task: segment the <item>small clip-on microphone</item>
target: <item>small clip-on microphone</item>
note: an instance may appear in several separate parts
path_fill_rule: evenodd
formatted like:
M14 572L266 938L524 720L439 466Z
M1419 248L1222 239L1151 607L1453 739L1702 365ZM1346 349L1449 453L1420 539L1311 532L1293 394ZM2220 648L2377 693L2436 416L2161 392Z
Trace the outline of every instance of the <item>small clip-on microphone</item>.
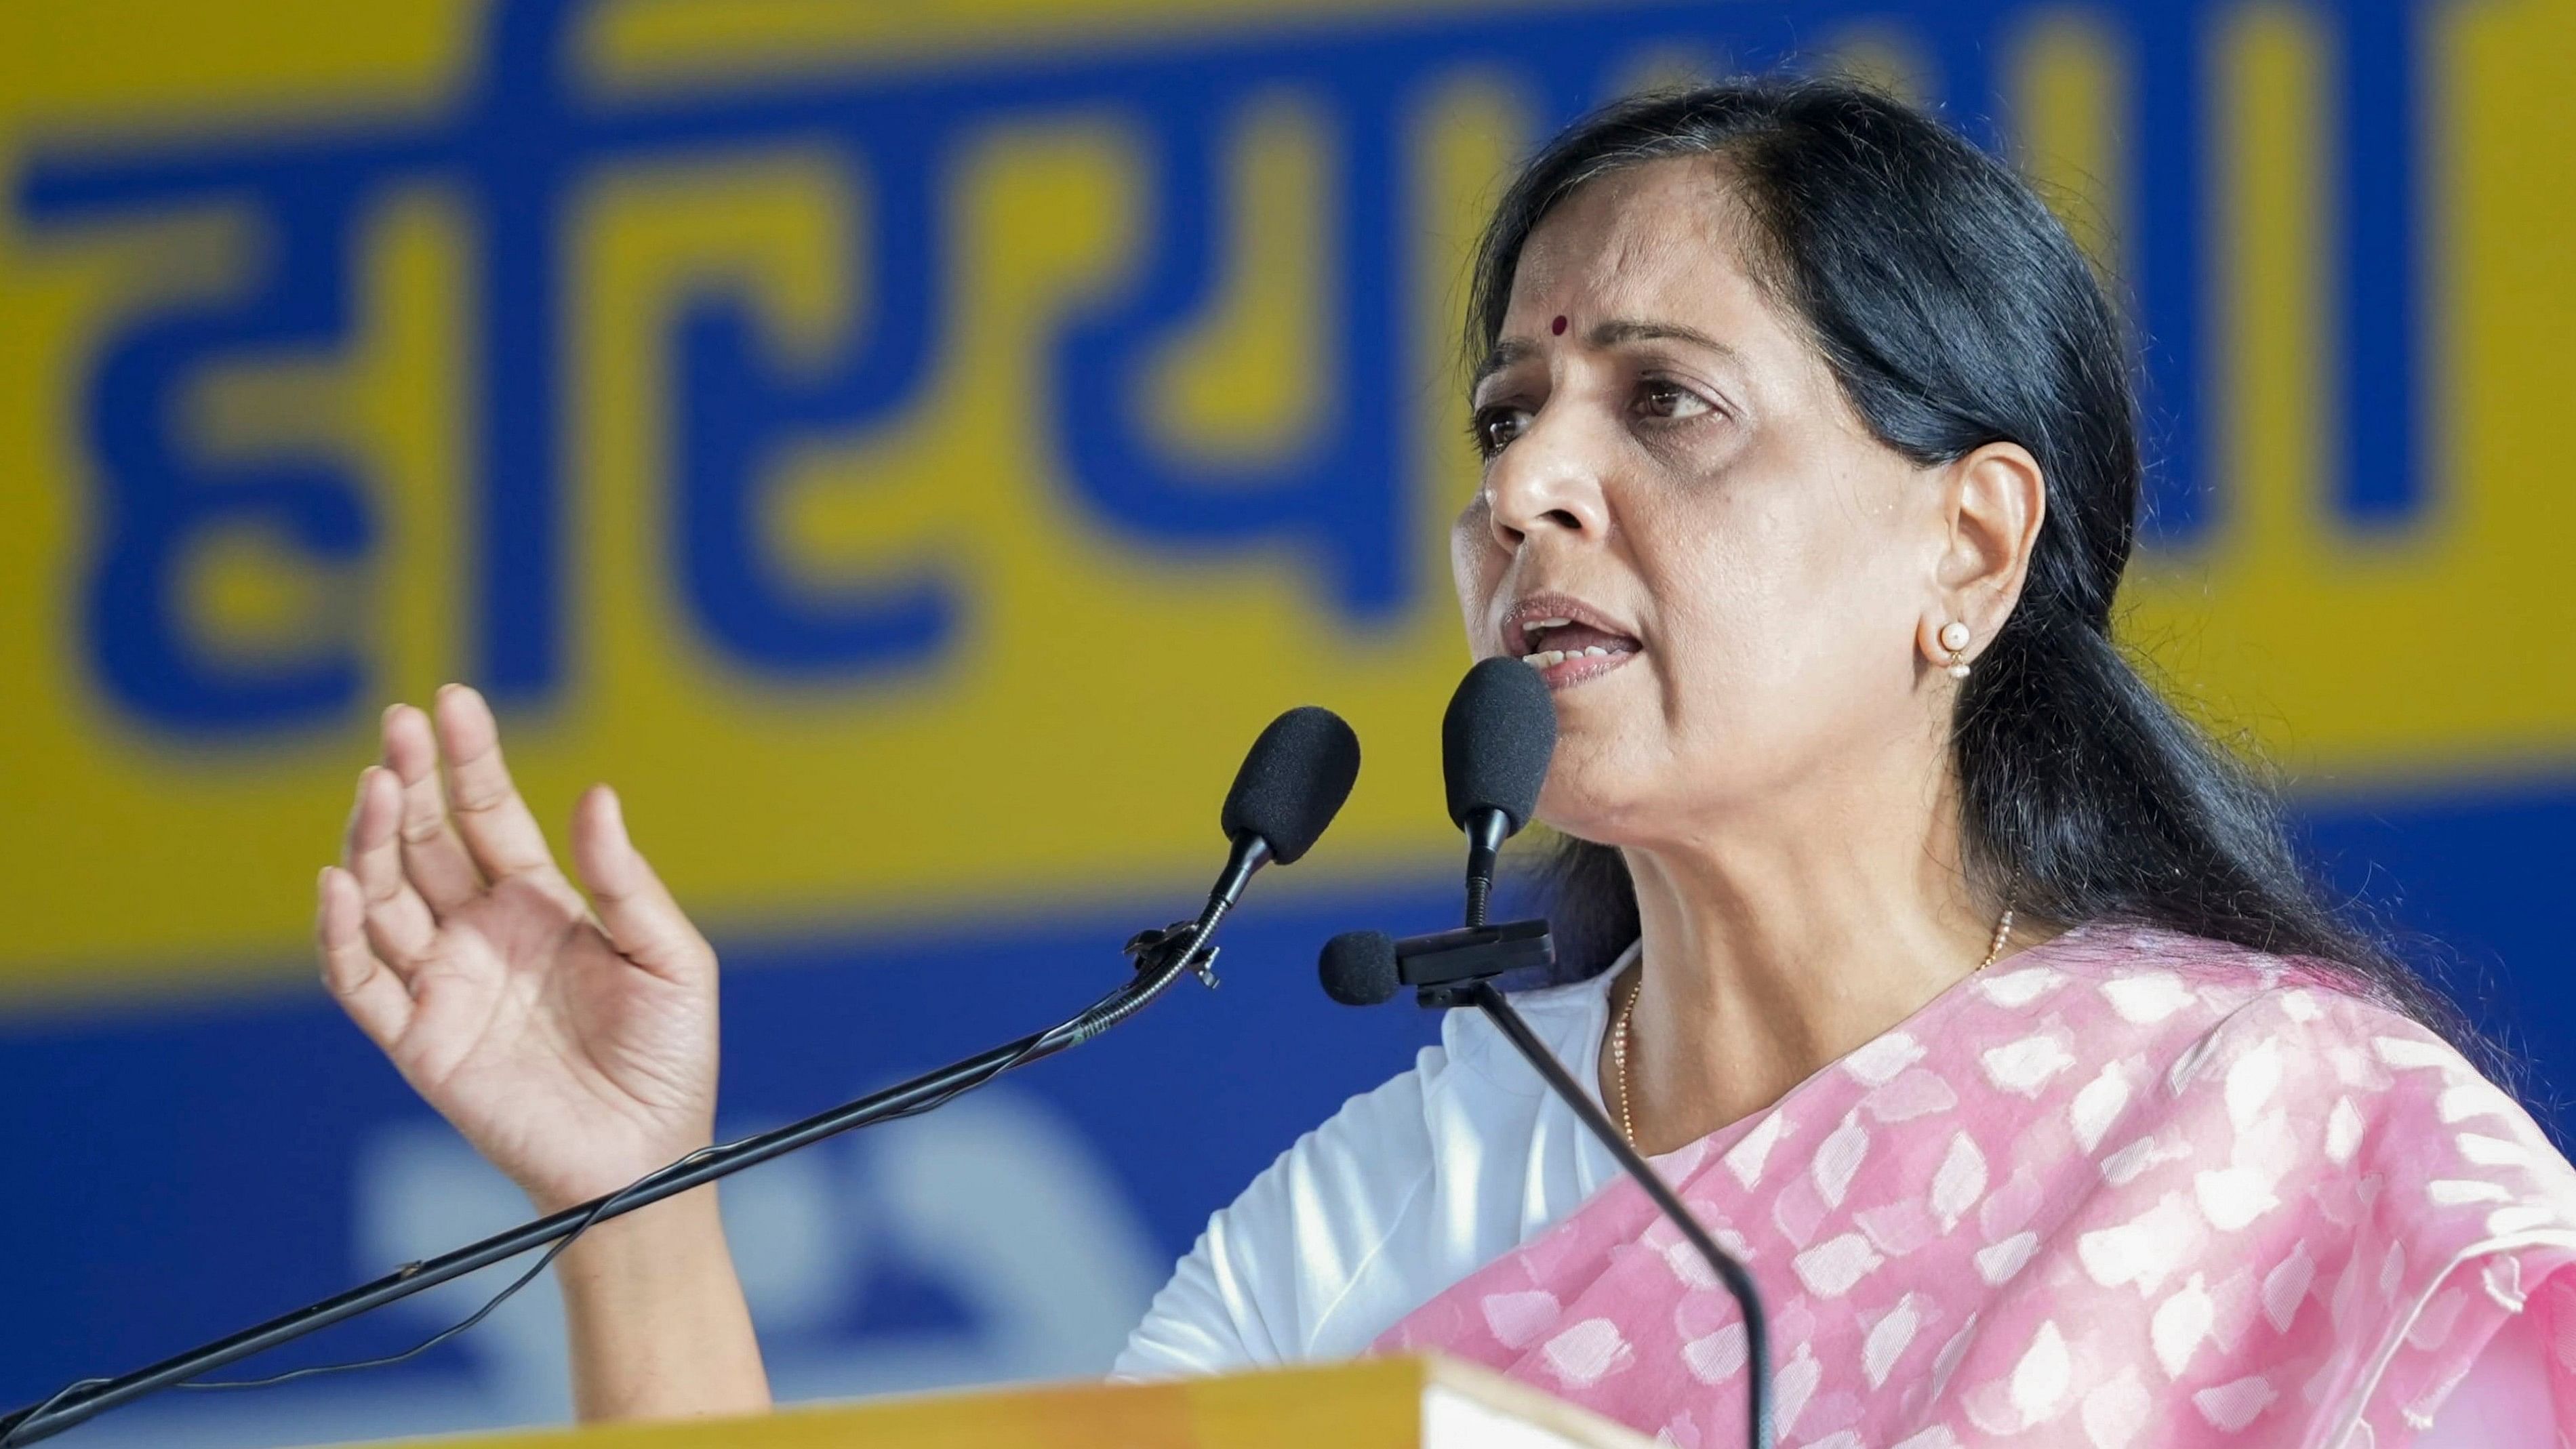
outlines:
M315 1373L374 1366L404 1358L472 1325L537 1274L570 1240L598 1223L852 1129L923 1113L1016 1068L1087 1041L1143 1010L1189 969L1214 986L1212 936L1256 872L1268 863L1292 864L1312 846L1337 814L1355 783L1361 752L1352 728L1330 711L1310 705L1282 714L1263 731L1245 757L1220 815L1230 855L1198 917L1136 935L1126 945L1135 974L1085 1010L1055 1026L781 1128L695 1152L606 1195L422 1262L410 1263L373 1282L122 1376L79 1380L31 1406L0 1417L0 1449L31 1444L161 1388L253 1388ZM204 1374L375 1308L550 1243L549 1252L473 1316L407 1351L379 1359L296 1370L267 1379L192 1382Z
M1443 721L1443 760L1450 816L1468 836L1465 924L1460 929L1394 939L1378 931L1351 931L1332 938L1321 953L1320 973L1327 995L1348 1005L1379 1005L1411 986L1422 1007L1475 1007L1485 1014L1709 1264L1740 1308L1746 1330L1747 1442L1755 1449L1771 1446L1768 1326L1757 1286L1744 1266L1720 1246L1527 1024L1492 981L1510 974L1552 965L1555 949L1544 919L1487 925L1486 918L1500 847L1530 820L1553 752L1557 720L1548 688L1537 672L1516 658L1491 658L1472 668L1454 695Z

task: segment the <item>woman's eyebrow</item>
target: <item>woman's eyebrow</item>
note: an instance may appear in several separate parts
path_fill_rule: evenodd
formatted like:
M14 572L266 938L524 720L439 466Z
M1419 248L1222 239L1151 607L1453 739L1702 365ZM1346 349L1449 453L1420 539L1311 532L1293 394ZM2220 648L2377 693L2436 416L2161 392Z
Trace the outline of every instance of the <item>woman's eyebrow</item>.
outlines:
M1477 367L1471 380L1468 391L1471 398L1479 391L1487 379L1498 372L1536 355L1539 350L1538 343L1524 338L1506 338L1497 342Z
M1740 363L1742 358L1731 346L1701 331L1679 323L1648 320L1613 318L1598 323L1586 333L1586 344L1596 349L1607 349L1624 343L1661 340L1678 341L1715 353L1731 362Z
M1680 323L1641 319L1615 318L1600 321L1585 332L1584 343L1599 351L1628 343L1648 341L1676 341L1707 350L1740 367L1742 356L1731 346L1699 330ZM1491 375L1532 357L1540 351L1540 345L1533 339L1513 337L1499 340L1476 369L1468 391L1471 399Z

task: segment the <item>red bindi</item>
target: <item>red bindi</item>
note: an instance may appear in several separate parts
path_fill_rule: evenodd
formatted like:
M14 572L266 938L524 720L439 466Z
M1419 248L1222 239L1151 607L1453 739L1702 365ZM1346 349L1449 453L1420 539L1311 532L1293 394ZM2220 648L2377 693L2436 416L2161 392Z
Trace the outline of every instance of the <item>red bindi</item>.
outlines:
M1559 315L1554 318L1551 329L1553 335L1561 335L1567 330L1568 320L1565 315Z

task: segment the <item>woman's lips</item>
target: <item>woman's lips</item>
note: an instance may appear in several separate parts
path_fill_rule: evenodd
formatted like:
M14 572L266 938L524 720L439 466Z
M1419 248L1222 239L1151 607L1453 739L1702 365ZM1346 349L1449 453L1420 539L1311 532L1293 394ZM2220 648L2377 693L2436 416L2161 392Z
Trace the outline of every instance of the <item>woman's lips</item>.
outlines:
M1567 688L1601 676L1625 664L1644 648L1641 642L1595 608L1569 595L1542 591L1524 598L1505 615L1503 626L1505 651L1537 671L1552 690Z

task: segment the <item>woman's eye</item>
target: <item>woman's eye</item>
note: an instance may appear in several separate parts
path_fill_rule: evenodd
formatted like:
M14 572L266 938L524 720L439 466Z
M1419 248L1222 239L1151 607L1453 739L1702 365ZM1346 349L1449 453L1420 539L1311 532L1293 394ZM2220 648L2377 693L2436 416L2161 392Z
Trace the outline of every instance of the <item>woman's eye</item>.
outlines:
M1690 390L1669 382L1649 380L1639 385L1638 407L1645 415L1660 418L1685 418L1712 411L1710 405Z
M1526 428L1530 414L1524 409L1497 405L1476 409L1471 418L1469 428L1472 440L1483 457L1492 458Z

